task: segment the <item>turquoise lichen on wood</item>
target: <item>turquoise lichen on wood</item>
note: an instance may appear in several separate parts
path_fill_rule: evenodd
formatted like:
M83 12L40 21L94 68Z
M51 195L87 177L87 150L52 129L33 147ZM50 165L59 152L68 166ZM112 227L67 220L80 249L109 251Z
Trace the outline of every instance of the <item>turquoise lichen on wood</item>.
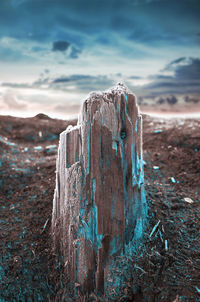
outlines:
M91 93L84 102L77 126L70 126L60 135L60 139L57 163L57 170L56 185L53 204L52 225L52 233L55 249L63 256L66 270L72 281L78 283L84 292L90 292L95 290L101 294L104 290L107 276L116 256L129 255L136 249L142 237L147 214L147 208L144 187L144 180L142 150L142 121L138 109L135 96L124 85L120 84L103 93Z

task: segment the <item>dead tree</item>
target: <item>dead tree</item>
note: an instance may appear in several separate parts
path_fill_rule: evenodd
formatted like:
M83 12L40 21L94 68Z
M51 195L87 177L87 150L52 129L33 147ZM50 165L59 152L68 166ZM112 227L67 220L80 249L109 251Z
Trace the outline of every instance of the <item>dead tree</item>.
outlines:
M144 181L142 151L142 123L135 97L124 85L120 84L103 93L99 92L91 93L84 102L77 126L69 126L60 136L57 164L56 186L53 204L52 229L54 244L64 261L66 268L71 280L81 285L82 289L86 292L94 291L103 292L110 262L118 255L129 254L141 239L147 213L147 209L144 188Z

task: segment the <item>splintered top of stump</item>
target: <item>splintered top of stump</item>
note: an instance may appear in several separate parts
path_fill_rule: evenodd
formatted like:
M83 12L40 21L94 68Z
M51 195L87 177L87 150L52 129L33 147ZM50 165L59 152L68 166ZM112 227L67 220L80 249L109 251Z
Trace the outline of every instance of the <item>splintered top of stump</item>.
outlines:
M115 96L119 96L123 94L134 94L128 89L129 88L122 83L120 82L114 86L103 92L99 91L94 91L90 92L88 96L84 102L89 102L95 100L101 99L101 97L108 97L109 101L111 101L112 103L113 100L109 98L111 95Z
M116 85L102 92L103 91L94 91L88 94L87 98L84 101L82 105L81 113L79 116L78 122L79 126L84 120L85 122L88 118L88 114L93 116L95 112L95 111L99 111L101 106L103 106L105 102L109 104L115 104L120 103L121 97L122 95L126 96L126 101L131 103L128 105L131 116L132 115L134 111L137 116L138 112L138 107L136 101L136 96L129 90L127 86L120 82L119 81ZM130 96L132 97L127 97Z

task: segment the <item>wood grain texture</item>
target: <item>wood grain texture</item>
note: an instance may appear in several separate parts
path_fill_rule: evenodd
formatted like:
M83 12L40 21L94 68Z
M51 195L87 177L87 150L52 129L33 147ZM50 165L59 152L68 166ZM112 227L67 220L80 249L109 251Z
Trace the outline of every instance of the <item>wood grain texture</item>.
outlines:
M52 225L52 232L55 248L62 256L68 273L72 281L79 283L85 292L94 291L103 292L106 285L106 279L110 266L111 261L117 256L124 254L130 254L142 237L143 229L147 213L147 209L144 188L144 181L142 151L142 123L135 96L121 83L104 93L91 93L84 102L77 126L70 126L60 135L60 139L57 163L56 185L53 204Z

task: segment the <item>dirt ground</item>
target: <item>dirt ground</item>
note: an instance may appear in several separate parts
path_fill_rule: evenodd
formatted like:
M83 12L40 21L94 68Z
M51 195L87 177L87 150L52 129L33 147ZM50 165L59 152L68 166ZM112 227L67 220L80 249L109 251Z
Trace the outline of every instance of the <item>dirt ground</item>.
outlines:
M183 301L200 301L200 132L200 121L196 119L175 119L159 118L143 115L143 139L145 179L145 186L149 210L149 217L143 244L133 256L124 263L125 268L121 288L117 291L111 286L102 301L145 301L149 302L158 301L174 302ZM67 277L63 275L63 267L51 250L52 241L50 234L52 203L55 183L55 167L59 134L72 122L67 121L51 119L41 114L33 118L24 119L7 116L0 116L0 205L1 209L0 214L1 229L0 238L0 301L73 301L68 292ZM89 301L98 301L97 296L91 295Z

